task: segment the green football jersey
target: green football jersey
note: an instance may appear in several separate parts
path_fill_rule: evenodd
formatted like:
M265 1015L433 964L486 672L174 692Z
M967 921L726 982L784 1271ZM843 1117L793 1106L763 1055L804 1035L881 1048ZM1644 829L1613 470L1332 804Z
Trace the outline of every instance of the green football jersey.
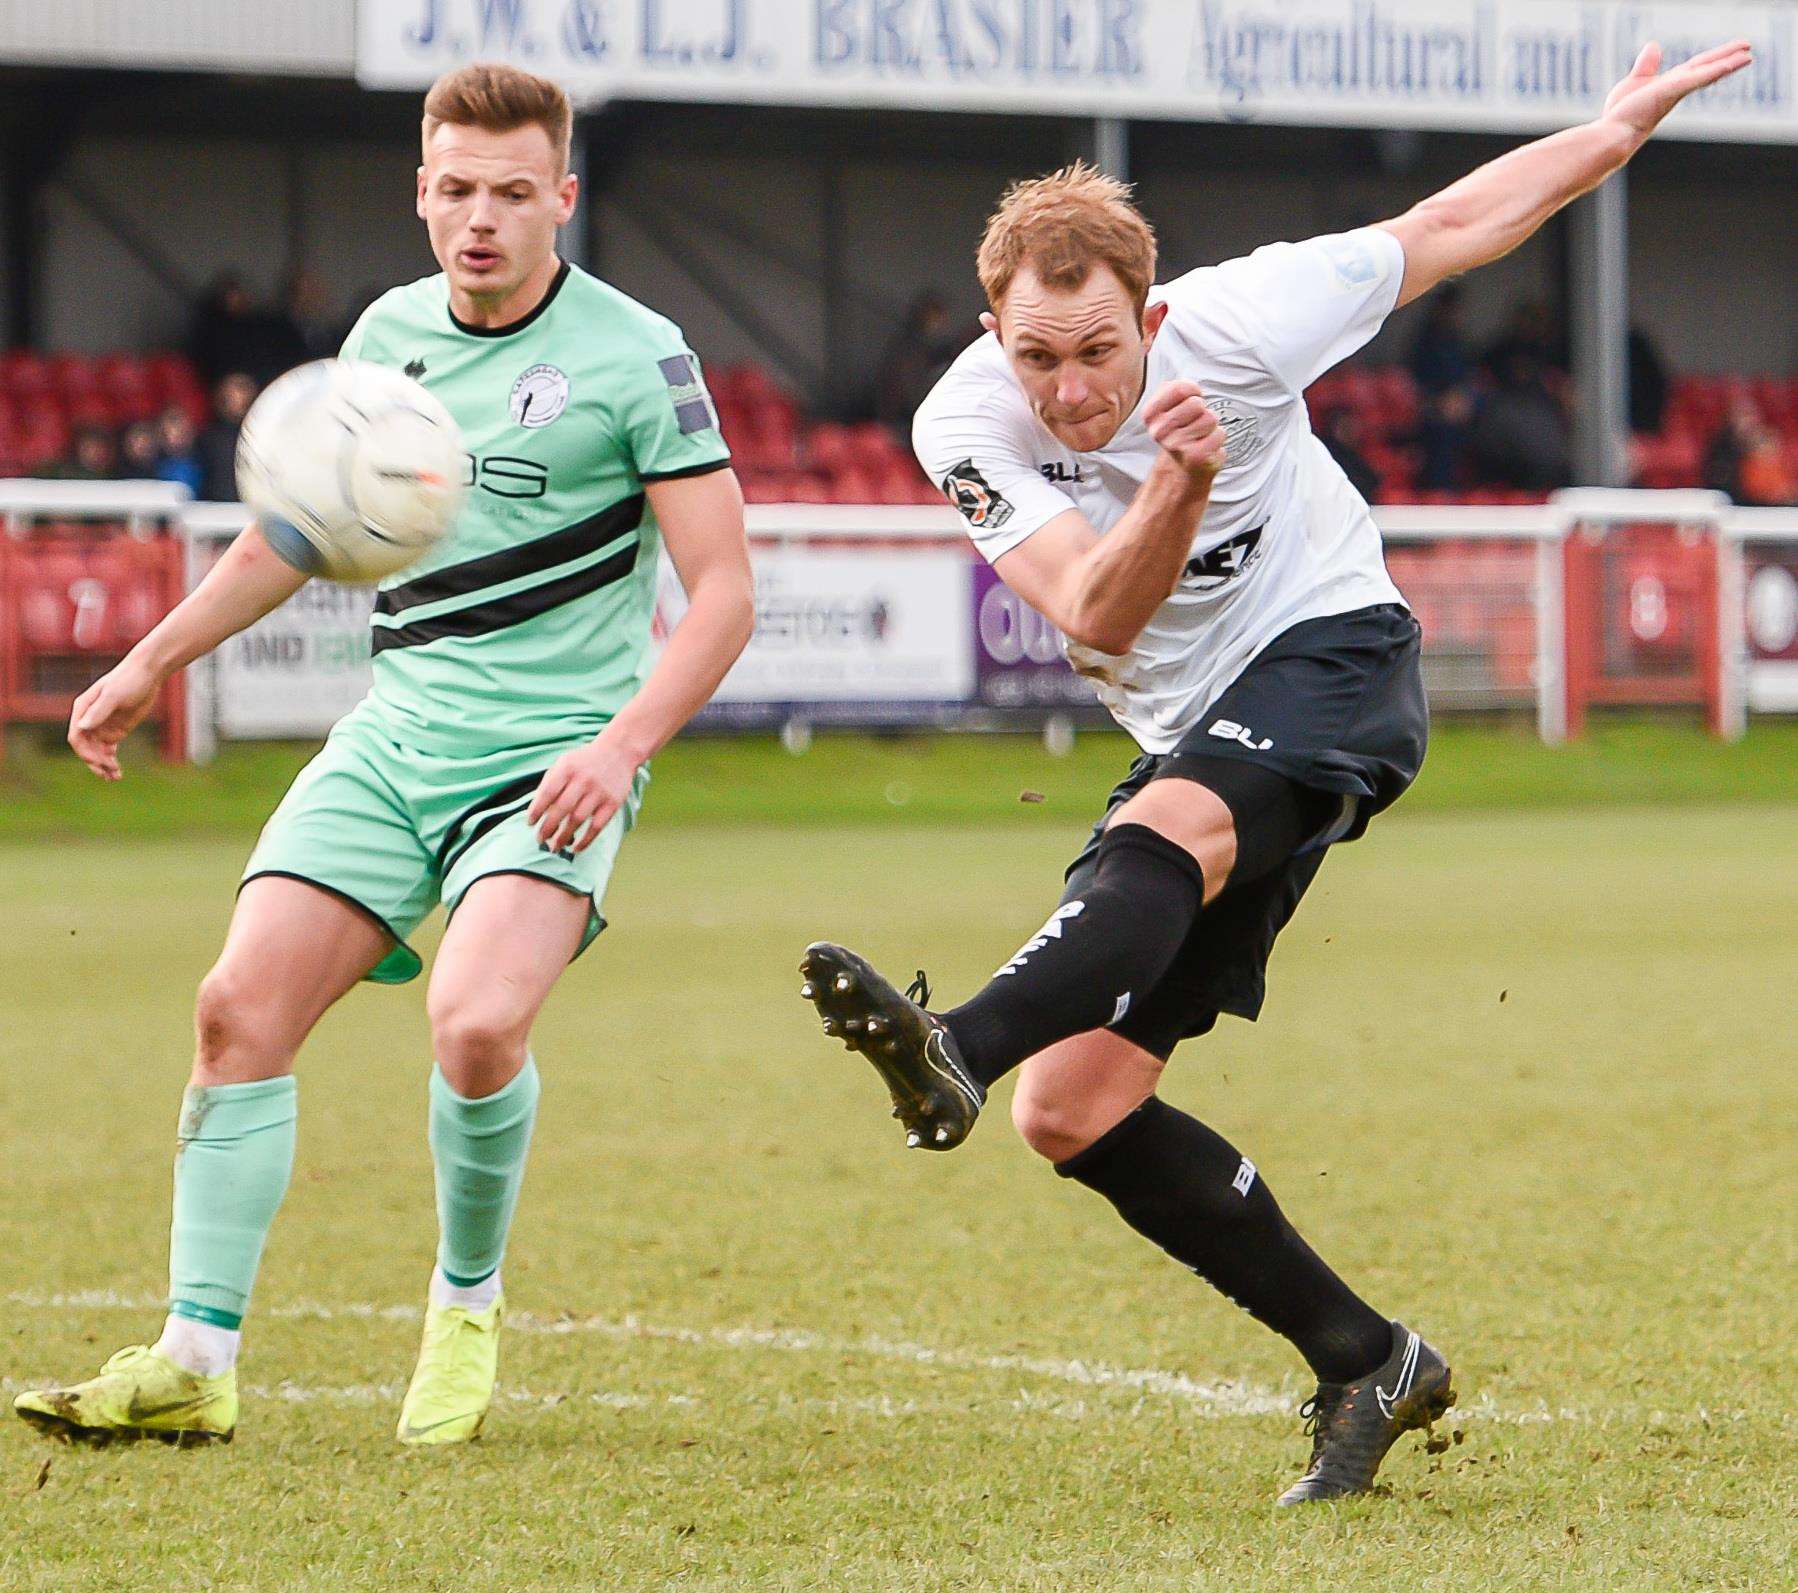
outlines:
M529 315L502 329L471 328L454 318L443 275L393 289L366 310L346 339L342 356L400 368L434 392L458 422L467 453L468 497L453 530L424 560L382 583L373 619L373 689L357 713L375 718L396 742L436 753L478 752L559 740L600 729L639 688L646 673L661 539L644 484L724 468L730 460L695 357L674 324L588 273L564 264L543 302Z

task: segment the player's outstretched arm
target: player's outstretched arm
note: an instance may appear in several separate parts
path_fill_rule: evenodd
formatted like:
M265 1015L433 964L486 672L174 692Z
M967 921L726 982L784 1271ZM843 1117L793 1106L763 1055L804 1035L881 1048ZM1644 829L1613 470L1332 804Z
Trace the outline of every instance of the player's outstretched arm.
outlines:
M1482 167L1382 226L1400 240L1407 259L1397 304L1407 304L1443 280L1502 257L1535 233L1551 216L1625 165L1681 99L1752 64L1750 43L1738 39L1702 53L1662 73L1660 45L1645 45L1630 73L1613 88L1598 119L1527 144Z
M1102 538L1077 510L1056 517L994 563L1000 577L1077 644L1108 654L1124 654L1179 582L1214 480L1225 461L1223 432L1195 383L1175 380L1155 391L1144 408L1144 423L1162 450L1124 517Z
M166 679L286 601L309 578L279 558L253 524L238 536L200 583L110 671L75 699L67 741L84 763L101 778L117 781L122 775L116 751L123 738L145 718Z
M527 817L549 850L585 850L627 799L638 769L677 733L710 698L750 639L754 624L753 581L747 548L742 494L733 470L721 469L702 475L647 483L645 489L689 603L643 687L592 742L560 757L543 778Z

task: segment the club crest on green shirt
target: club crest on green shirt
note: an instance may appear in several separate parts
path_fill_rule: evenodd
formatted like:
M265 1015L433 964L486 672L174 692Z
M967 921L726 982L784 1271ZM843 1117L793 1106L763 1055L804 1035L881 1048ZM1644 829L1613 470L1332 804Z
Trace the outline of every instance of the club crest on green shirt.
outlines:
M509 405L511 417L516 424L532 430L552 424L564 411L571 395L569 377L553 364L541 363L530 367L518 377L511 390Z

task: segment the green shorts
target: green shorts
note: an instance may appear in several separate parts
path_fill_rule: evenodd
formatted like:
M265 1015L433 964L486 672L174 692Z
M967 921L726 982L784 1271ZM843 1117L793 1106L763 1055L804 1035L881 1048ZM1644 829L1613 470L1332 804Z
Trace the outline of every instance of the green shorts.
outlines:
M399 745L358 710L339 722L318 755L301 772L268 822L244 871L243 882L268 874L298 878L338 895L376 919L396 941L393 949L366 977L377 983L399 984L415 979L423 964L406 940L440 900L452 915L472 883L489 875L519 872L543 878L590 899L591 911L580 951L604 928L601 901L623 838L633 823L649 773L640 769L629 801L584 852L550 854L543 849L525 816L542 776L561 754L590 741L590 735L477 755L438 755Z

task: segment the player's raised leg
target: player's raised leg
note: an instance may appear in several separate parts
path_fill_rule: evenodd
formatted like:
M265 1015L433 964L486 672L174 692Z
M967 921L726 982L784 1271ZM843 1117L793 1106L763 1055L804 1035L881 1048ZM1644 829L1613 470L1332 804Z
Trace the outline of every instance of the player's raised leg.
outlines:
M1118 1034L1099 1030L1061 1043L1024 1062L1011 1112L1020 1135L1066 1177L1106 1198L1126 1223L1295 1346L1319 1381L1306 1410L1314 1443L1306 1474L1281 1497L1283 1505L1366 1492L1390 1446L1406 1431L1428 1425L1454 1402L1450 1370L1442 1355L1406 1328L1374 1311L1333 1271L1290 1224L1253 1162L1216 1132L1154 1094L1165 1060Z
M1192 781L1153 783L1115 813L1097 848L1090 876L970 1001L938 1016L898 991L857 955L831 943L814 943L802 960L803 994L818 1007L828 1033L867 1055L883 1075L913 1147L952 1150L970 1131L989 1087L1026 1058L1074 1036L1118 1023L1152 991L1183 945L1201 908L1224 887L1237 850L1230 810L1218 796Z
M591 899L542 878L509 872L478 879L458 905L434 965L427 1003L436 1062L430 1080L429 1138L434 1162L440 1233L419 1360L402 1406L397 1436L411 1445L464 1442L478 1434L493 1395L504 1306L500 1269L523 1178L539 1093L538 1074L529 1050L529 1031L546 996L581 944L592 910Z
M85 1383L22 1392L14 1404L20 1417L50 1436L90 1443L151 1437L175 1444L230 1440L238 1417L235 1366L240 1334L266 1237L285 1193L293 1160L296 1116L295 1055L321 1014L389 952L393 940L369 915L326 891L292 878L270 875L248 881L239 896L224 949L197 993L195 1061L179 1119L171 1236L169 1315L157 1344L122 1349Z

